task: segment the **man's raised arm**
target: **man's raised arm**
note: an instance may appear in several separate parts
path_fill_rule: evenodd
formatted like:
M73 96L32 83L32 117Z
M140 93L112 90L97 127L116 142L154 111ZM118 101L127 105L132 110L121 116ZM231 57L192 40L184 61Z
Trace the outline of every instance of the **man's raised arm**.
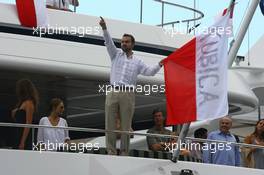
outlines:
M110 56L111 60L113 60L115 58L118 51L108 31L107 32L107 27L105 22L103 18L101 17L100 17L101 19L99 23L103 31L103 35L105 42L105 44L107 48L108 53Z

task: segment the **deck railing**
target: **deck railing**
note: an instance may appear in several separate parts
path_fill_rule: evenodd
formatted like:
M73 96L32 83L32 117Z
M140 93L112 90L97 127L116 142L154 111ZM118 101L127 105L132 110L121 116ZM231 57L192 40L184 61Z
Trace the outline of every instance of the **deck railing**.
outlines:
M5 123L1 122L0 127L23 128L31 128L32 136L32 143L36 143L34 139L35 137L35 130L39 128L64 129L63 130L93 133L99 133L103 134L108 133L116 133L132 135L137 136L152 137L169 138L173 138L177 139L179 137L175 135L154 134L148 133L131 132L129 131L112 130L100 129L91 128L71 127L48 126L42 125L29 124L9 123ZM264 149L264 146L260 145L249 144L233 142L215 140L207 139L196 138L190 137L186 137L183 141L183 142L187 141L187 143L209 143L219 144L217 143L229 144L237 146L242 150L245 148L249 148ZM155 158L162 159L171 159L172 157L172 153L171 151L163 152L156 152L145 150L130 150L130 156L139 157ZM202 162L202 160L198 158L193 157L184 155L180 155L179 160L188 161L198 162ZM85 153L102 154L107 154L105 147L100 147L99 149L93 150L86 150ZM73 151L69 149L66 149L66 152L78 152L78 150ZM61 149L61 148L56 151L65 151L65 148ZM241 154L241 159L243 156L243 154ZM242 160L242 165L240 166L243 166L243 162ZM243 151L240 152L243 153Z

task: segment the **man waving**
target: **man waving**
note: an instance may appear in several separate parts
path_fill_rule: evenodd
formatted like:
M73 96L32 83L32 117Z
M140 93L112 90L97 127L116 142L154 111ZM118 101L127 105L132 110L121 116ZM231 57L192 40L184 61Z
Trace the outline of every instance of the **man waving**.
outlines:
M139 74L147 76L153 76L159 71L162 66L162 61L152 66L147 65L133 53L133 49L135 45L135 38L130 34L124 34L121 40L121 49L117 49L107 29L106 23L104 19L100 17L101 19L99 23L102 28L106 47L111 60L111 71L110 75L111 91L106 95L105 108L105 119L106 129L111 130L115 130L116 126L115 127L116 119L118 112L120 115L121 131L129 131L131 125L134 112L135 102L135 94L134 89L136 85L137 77ZM117 154L116 147L116 137L114 133L106 133L106 145L108 154L115 155ZM121 138L120 154L126 156L129 152L129 135L123 134L122 133Z

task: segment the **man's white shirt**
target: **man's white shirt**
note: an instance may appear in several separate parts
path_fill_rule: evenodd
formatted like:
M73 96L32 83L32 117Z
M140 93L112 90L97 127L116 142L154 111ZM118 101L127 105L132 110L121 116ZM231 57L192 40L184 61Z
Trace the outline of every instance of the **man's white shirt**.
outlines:
M134 86L136 85L137 77L139 74L147 76L154 76L161 68L162 67L158 64L153 66L149 66L145 64L142 60L138 58L133 54L132 54L131 58L127 58L127 56L125 52L120 49L117 49L108 31L107 30L103 30L103 35L105 40L105 44L107 48L108 53L111 59L111 68L110 81L111 85L117 85Z

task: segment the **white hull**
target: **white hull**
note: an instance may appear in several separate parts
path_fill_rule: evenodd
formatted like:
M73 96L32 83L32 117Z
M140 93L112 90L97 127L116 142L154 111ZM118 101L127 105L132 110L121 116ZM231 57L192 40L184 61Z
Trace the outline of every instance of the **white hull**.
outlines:
M194 171L194 175L264 175L264 170L251 169L239 167L225 166L179 161L178 163L174 163L169 160L148 159L144 158L125 157L115 156L101 155L83 154L65 153L43 152L41 153L33 151L0 150L0 154L1 174L10 175L27 175L36 174L40 175L55 174L71 175L75 174L82 175L177 175L177 173L183 169L189 169Z

